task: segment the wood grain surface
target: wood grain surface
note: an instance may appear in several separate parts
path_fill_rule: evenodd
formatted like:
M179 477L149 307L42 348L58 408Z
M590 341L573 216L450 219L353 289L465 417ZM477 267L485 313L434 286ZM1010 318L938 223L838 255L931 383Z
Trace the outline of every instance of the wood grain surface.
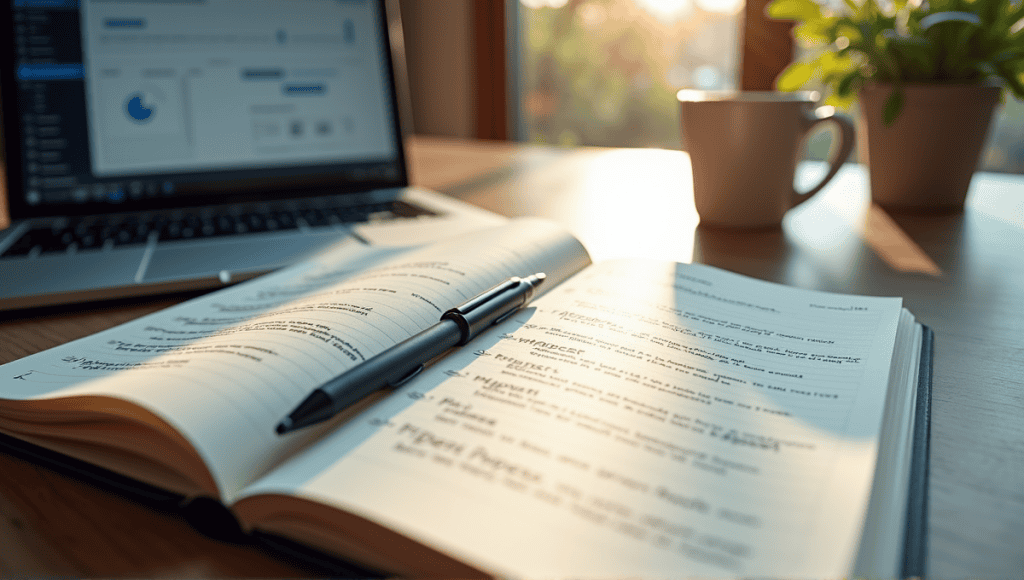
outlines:
M789 213L781 229L756 231L717 230L700 227L693 203L688 156L678 151L605 149L563 150L498 143L418 138L409 142L412 181L509 216L538 215L560 221L580 237L597 260L631 256L702 262L764 279L810 288L851 293L904 296L905 305L936 333L930 479L928 576L938 578L1018 578L1024 576L1024 177L977 174L964 213L937 215L891 215L870 202L864 168L849 164L818 198ZM311 571L245 546L205 538L174 513L143 505L21 459L0 452L0 576L304 576ZM84 336L181 301L181 296L115 304L77 306L9 316L0 325L0 364Z

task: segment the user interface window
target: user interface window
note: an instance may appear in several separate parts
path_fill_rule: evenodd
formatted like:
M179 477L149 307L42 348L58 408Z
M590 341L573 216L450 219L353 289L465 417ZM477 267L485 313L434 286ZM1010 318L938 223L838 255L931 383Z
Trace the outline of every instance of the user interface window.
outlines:
M374 1L283 0L254 3L249 0L208 0L200 2L82 2L81 27L92 173L99 177L344 162L395 157L383 46Z

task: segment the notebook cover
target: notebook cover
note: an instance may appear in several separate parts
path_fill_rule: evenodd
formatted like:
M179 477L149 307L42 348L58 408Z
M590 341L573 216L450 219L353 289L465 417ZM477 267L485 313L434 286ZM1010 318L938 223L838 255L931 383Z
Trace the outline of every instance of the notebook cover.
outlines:
M931 398L934 345L934 333L928 326L922 325L922 348L919 371L911 461L902 567L900 576L904 578L925 577L927 548L928 483Z

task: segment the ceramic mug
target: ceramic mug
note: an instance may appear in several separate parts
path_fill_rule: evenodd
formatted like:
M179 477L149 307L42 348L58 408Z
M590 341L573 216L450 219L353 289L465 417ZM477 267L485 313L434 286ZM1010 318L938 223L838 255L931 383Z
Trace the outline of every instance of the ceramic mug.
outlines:
M778 227L787 211L821 190L836 174L851 153L854 143L854 127L849 118L835 113L832 107L815 107L819 96L815 92L709 91L681 90L677 96L680 103L683 141L691 159L695 204L702 225L755 228ZM821 123L829 123L838 128L838 147L832 147L829 171L819 183L805 192L797 192L794 187L795 172L804 141L810 132Z

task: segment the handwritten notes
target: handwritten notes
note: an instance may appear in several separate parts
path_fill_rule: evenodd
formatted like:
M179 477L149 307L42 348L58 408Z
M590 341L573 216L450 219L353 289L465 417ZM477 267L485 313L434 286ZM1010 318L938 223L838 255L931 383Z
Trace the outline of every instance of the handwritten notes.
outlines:
M840 576L850 571L868 499L900 302L894 299L830 295L772 285L704 267L642 262L610 262L588 268L503 326L437 364L432 370L252 486L243 495L288 491L365 515L495 573L534 576L703 575Z
M318 434L316 429L281 439L272 431L277 422L313 389L339 373L439 320L441 313L511 276L547 272L553 286L586 264L588 259L578 242L550 223L528 220L426 247L400 250L368 247L351 241L318 258L277 273L182 304L138 320L4 366L0 394L7 400L93 396L111 397L132 402L164 418L198 450L219 485L216 492L228 496Z

